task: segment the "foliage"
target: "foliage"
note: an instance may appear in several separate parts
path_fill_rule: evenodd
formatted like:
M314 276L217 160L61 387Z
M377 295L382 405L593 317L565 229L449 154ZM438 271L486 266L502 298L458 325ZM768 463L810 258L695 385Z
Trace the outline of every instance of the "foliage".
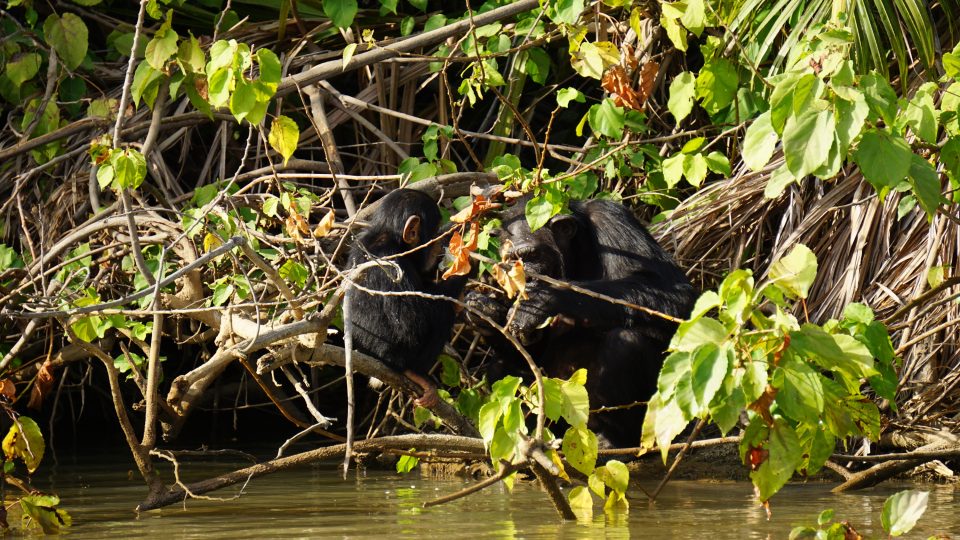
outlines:
M755 225L722 205L716 187L732 177L759 179L767 201L736 193L761 211L756 227L796 241L763 206L807 186L822 195L865 179L880 202L893 200L901 223L919 214L932 222L960 199L960 47L936 57L957 19L957 2L706 1L653 2L546 0L533 10L429 42L395 62L358 67L366 53L383 54L402 37L448 29L511 3L441 5L415 0L231 3L148 0L141 35L134 36L135 9L95 0L51 4L12 0L0 20L0 98L11 113L2 138L4 207L38 211L0 224L0 287L5 315L56 307L67 314L50 315L51 342L27 335L35 349L137 345L140 352L104 351L117 370L135 379L154 347L193 348L180 337L196 334L199 365L211 344L219 353L260 337L260 329L289 322L291 303L319 309L335 297L338 272L332 263L345 241L344 208L397 178L406 186L449 173L482 169L496 174L506 189L531 193L525 214L534 231L579 199L619 198L648 205L679 232L674 245L686 245L684 204L743 227L728 236ZM899 404L896 357L879 307L853 303L830 318L806 317L817 272L816 256L802 244L770 265L771 241L731 254L697 253L686 260L720 260L722 282L708 281L693 314L677 331L644 427L644 445L662 449L694 418L711 420L727 433L746 415L741 454L764 501L795 473L815 473L836 445L851 437L877 438L882 423L873 396ZM568 427L559 441L547 435L548 453L561 468L558 451L590 480L569 493L572 506L586 512L597 494L609 508L625 508L627 475L616 460L597 467L596 437L585 427L589 410L582 372L565 381L545 377L541 390L510 377L485 387L450 357L441 358L442 395L478 424L494 463L518 461L542 389L548 420ZM456 240L456 271L467 271L472 250L496 259L498 221L470 219ZM153 283L239 234L268 268L232 254L216 258L154 293ZM336 64L319 91L333 107L313 102L297 77L324 61ZM523 265L500 271L484 262L510 297L525 295ZM937 259L914 282L947 283L953 261ZM25 512L43 526L58 501L26 498ZM863 231L872 245L893 243L890 223ZM414 410L409 415L416 427L440 425L430 411ZM0 372L25 363L4 343ZM198 367L185 362L159 373L168 382ZM15 384L38 385L43 370L22 370ZM222 324L203 308L222 308L243 325ZM167 319L157 326L139 310L157 306ZM0 325L11 336L25 325L13 315ZM10 450L28 466L36 456L18 449L16 436ZM102 229L72 229L88 221L113 220ZM116 309L102 306L129 294L140 295ZM201 396L214 375L184 392ZM128 88L123 88L129 58L136 67ZM128 90L133 103L120 111L121 90ZM397 467L409 471L418 459L407 455ZM909 71L908 59L916 59L923 81ZM831 249L810 244L824 262ZM348 100L330 87L357 90ZM276 353L244 348L241 356ZM111 132L119 115L119 141Z
M642 444L648 448L659 447L665 461L670 443L694 417L713 421L724 434L734 428L744 413L748 419L740 446L740 457L751 469L750 475L762 502L770 498L796 473L816 474L839 441L852 436L878 439L880 432L880 415L876 405L863 394L860 381L868 380L879 395L892 400L897 381L894 369L895 356L886 329L863 304L851 304L841 320L831 320L821 325L800 322L790 313L794 303L803 301L816 275L817 260L807 247L800 245L773 265L768 277L757 285L751 271L737 270L726 277L717 290L705 291L697 301L690 318L681 323L673 339L645 419Z
M892 537L900 536L912 530L927 508L929 493L915 490L905 490L897 493L887 498L884 504L881 516L881 523L884 530ZM790 536L790 540L810 538L830 540L844 540L851 537L862 538L848 521L834 522L834 511L830 509L820 513L817 520L817 527L803 526L798 526L792 529Z
M28 475L34 473L39 466L45 452L45 442L39 426L32 418L25 416L12 416L13 422L2 441L3 461L3 476L13 476L18 461L25 468ZM29 491L19 498L19 505L22 512L22 529L40 528L45 534L56 534L71 526L70 514L58 507L61 499L54 495L44 495ZM14 384L5 378L2 382L2 405L6 413L11 413L9 402L10 397L9 393ZM4 530L10 529L7 519L7 510L5 505L0 514L0 526Z

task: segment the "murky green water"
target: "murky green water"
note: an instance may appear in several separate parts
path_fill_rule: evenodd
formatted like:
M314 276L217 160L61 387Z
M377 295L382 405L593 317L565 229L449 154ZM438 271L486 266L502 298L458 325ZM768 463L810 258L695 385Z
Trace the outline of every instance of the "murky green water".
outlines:
M434 540L488 538L653 538L697 539L786 538L793 524L812 524L821 509L834 508L838 518L849 520L860 532L880 537L879 517L885 497L906 486L880 488L852 495L830 495L830 484L800 484L788 486L772 500L773 519L768 521L763 510L754 501L748 483L671 482L652 507L634 488L629 515L608 519L597 506L597 516L589 523L561 523L545 496L534 483L519 483L512 494L498 485L477 495L439 507L421 509L422 502L463 489L462 480L438 480L375 471L343 481L337 476L334 463L252 479L241 498L224 501L193 501L136 516L132 510L146 492L135 474L129 476L125 459L98 461L53 466L35 477L35 486L57 492L75 521L70 538L258 539L267 538L422 538ZM954 487L921 486L932 491L929 510L909 538L924 538L933 533L960 535L960 515ZM189 464L192 480L225 472L232 467L221 464ZM228 498L237 491L224 490L210 495Z

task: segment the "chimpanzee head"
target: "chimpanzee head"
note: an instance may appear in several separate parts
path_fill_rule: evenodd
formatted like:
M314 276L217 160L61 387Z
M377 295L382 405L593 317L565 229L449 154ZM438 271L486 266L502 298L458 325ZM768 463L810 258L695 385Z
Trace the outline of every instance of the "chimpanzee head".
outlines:
M441 217L437 204L431 197L422 192L409 189L398 189L391 192L380 200L379 205L370 219L370 230L390 237L391 243L406 251L422 245L434 239L437 234ZM411 255L418 268L427 269L438 253L436 249L422 249Z
M525 267L534 272L558 279L567 278L567 269L566 262L571 260L571 244L579 228L579 223L572 214L559 214L551 218L546 225L532 232L525 215L525 206L530 197L525 197L518 200L502 217L501 242L500 256L502 261L522 260Z

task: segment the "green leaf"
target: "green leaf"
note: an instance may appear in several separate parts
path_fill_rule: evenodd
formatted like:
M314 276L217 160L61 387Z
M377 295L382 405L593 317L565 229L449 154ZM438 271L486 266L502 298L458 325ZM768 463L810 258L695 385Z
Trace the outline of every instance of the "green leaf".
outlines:
M210 59L205 68L205 72L209 77L216 71L233 66L235 56L238 51L238 42L232 40L219 40L213 43L209 50Z
M911 168L911 163L913 155L909 145L902 137L889 135L886 131L872 129L863 133L857 148L853 156L864 176L878 191L884 188L892 188L905 178Z
M282 68L280 61L274 52L266 48L258 48L256 54L257 61L259 68L259 81L267 85L271 92L275 92L278 84L281 80Z
M36 53L26 53L20 55L14 60L7 63L5 73L14 86L20 86L27 81L33 78L38 73L41 61L40 55Z
M556 99L559 106L564 108L568 108L571 101L576 101L580 103L585 103L585 97L582 92L574 88L567 87L558 90Z
M306 285L307 280L309 277L309 271L304 265L292 259L288 259L281 266L278 271L280 277L287 281L291 282L302 288Z
M839 151L846 156L849 147L853 140L860 135L869 112L869 108L861 93L857 93L856 98L852 101L839 100L835 103L836 111L837 138L840 143Z
M57 496L49 496L29 495L21 498L19 502L24 514L27 516L43 530L44 534L50 535L59 534L62 530L71 526L72 522L71 516L66 511L55 507L61 502Z
M713 151L705 156L706 163L709 170L727 177L731 176L732 171L729 159L725 155L718 151Z
M774 262L771 266L769 276L772 282L794 297L805 299L817 273L817 258L804 244L797 244L786 256Z
M563 381L556 379L547 377L543 379L544 383L544 410L546 417L552 421L558 421L563 413L564 401L564 395L561 388ZM534 385L531 390L531 400L537 404L537 397L536 388Z
M772 199L780 197L786 188L791 184L795 183L796 179L784 163L771 173L764 191L765 198Z
M179 38L178 33L164 24L155 35L147 44L145 52L145 59L150 66L159 71L164 70L166 63L178 50L177 42Z
M692 321L686 321L680 324L670 344L670 349L678 351L693 352L702 345L709 344L719 345L726 341L728 333L725 327L715 319L703 317Z
M522 67L522 71L528 74L533 81L539 84L544 84L550 71L550 56L542 49L538 47L534 47L527 50L527 57Z
M824 393L820 380L820 375L804 362L792 357L786 359L778 369L782 375L782 383L776 397L776 402L782 410L784 415L797 421L816 425L824 407Z
M787 118L783 136L783 146L786 163L789 170L794 177L801 179L817 170L820 166L826 162L830 148L833 143L836 126L834 116L831 111L816 111L812 109L806 109L798 115L792 115Z
M769 452L767 459L760 466L758 470L750 472L750 477L759 491L759 500L765 501L778 491L792 476L802 458L802 451L796 431L782 418L776 418L774 424L770 429L769 436L765 449Z
M112 164L116 175L116 179L120 188L137 189L142 183L146 177L146 161L143 155L137 149L125 149L125 150L115 153L112 160Z
M930 218L935 214L938 206L949 202L943 195L939 176L933 165L916 154L912 154L909 172L907 177L917 201Z
M229 109L238 122L242 122L253 111L257 104L257 91L253 85L240 79L237 82L236 88L230 97Z
M933 97L938 88L936 83L928 82L921 86L902 113L903 119L918 137L929 144L937 144L937 130L938 132L936 113Z
M721 58L717 58L705 64L698 75L696 81L696 95L701 101L703 108L711 115L715 114L730 104L736 94L739 83L739 79L736 68L731 61Z
M660 26L666 31L667 36L678 50L683 51L687 51L688 47L687 35L687 31L679 22L678 18L669 17L663 14L660 19ZM665 2L662 6L669 6Z
M692 111L696 90L694 75L688 71L684 71L677 75L670 84L669 92L668 109L674 117L676 125L679 125Z
M839 372L855 382L860 378L872 376L878 373L874 367L873 357L865 345L850 336L842 334L829 334L819 327L811 324L804 324L799 331L790 332L791 338L788 350L810 359L825 369ZM823 385L825 380L820 380Z
M585 426L589 415L589 396L583 384L567 381L561 384L560 389L563 397L562 404L562 417L572 426L577 427L581 427Z
M325 15L332 21L334 25L340 28L347 28L352 24L358 11L358 5L357 0L323 0L323 10Z
M658 378L658 392L662 400L666 401L670 401L673 397L680 380L689 377L692 370L691 355L689 352L673 352L665 359Z
M58 56L68 70L75 70L81 63L86 55L88 47L88 30L81 18L71 12L65 12L62 17L52 14L46 18L43 27L45 41L56 51Z
M598 441L596 435L584 426L569 428L564 435L562 443L562 450L567 461L577 470L586 475L591 474L594 469L598 455Z
M893 537L899 536L912 530L919 518L925 513L929 498L929 492L914 490L905 490L892 495L885 501L881 517L882 527Z
M419 458L415 456L407 455L402 455L398 460L396 464L396 471L401 474L407 473L413 470L417 466L419 462Z
M186 39L181 42L178 48L177 55L177 59L186 71L194 73L202 73L205 65L205 56L199 44L199 40L191 35L190 39Z
M680 18L680 23L694 34L699 37L705 28L706 20L706 9L704 4L704 0L686 0L686 8L683 14Z
M708 407L723 383L730 366L727 352L725 348L719 348L713 344L707 344L697 348L692 357L691 382L696 401L703 407Z
M412 16L406 16L401 20L400 29L401 36L406 36L410 35L414 31L416 23L416 19Z
M661 402L657 393L648 403L648 410L644 421L642 441L646 441L643 446L648 446L649 441L653 439L661 452L662 461L666 463L669 451L669 446L675 437L681 433L690 419L685 418L681 410L675 401ZM648 431L652 427L652 432Z
M578 20L581 14L585 9L585 4L584 0L558 0L555 2L550 2L549 5L552 9L547 10L548 16L556 23L561 24L574 25Z
M778 134L782 134L787 117L793 115L794 90L801 78L803 78L803 74L792 72L775 77L776 82L770 97L770 101L771 125Z
M485 404L480 408L479 416L478 429L486 445L489 446L492 440L500 418L502 414L500 406L498 402L493 401Z
M673 188L679 183L683 176L685 154L679 153L662 161L662 173L668 188Z
M137 106L142 98L151 108L157 95L159 84L162 74L145 62L141 62L138 66L135 72L131 87L131 96Z
M615 492L622 495L626 492L629 482L629 471L626 465L620 461L616 460L609 460L603 467L597 468L595 472L605 485Z
M605 99L600 103L591 107L588 113L588 121L591 128L594 132L612 139L620 139L623 134L623 130L625 123L625 113L623 108L615 105L612 99Z
M945 53L942 58L943 67L947 76L954 79L960 79L960 54Z
M898 102L896 93L890 85L886 77L874 72L872 72L862 78L860 85L870 109L876 117L881 117L887 126L892 126L896 117L898 106Z
M589 520L593 513L593 498L588 489L583 486L575 486L570 491L568 495L568 499L571 509L576 513L578 517L582 517Z
M43 456L45 448L45 443L39 427L34 420L26 416L20 416L14 421L2 442L2 448L7 460L17 458L22 460L31 474L38 468Z
M436 13L428 18L424 24L423 32L428 32L446 25L448 20L446 16L441 13Z
M770 122L770 110L758 116L747 130L747 133L743 140L743 163L752 170L757 172L769 163L777 144L777 134Z
M561 210L544 195L539 195L528 200L525 206L525 213L528 224L533 232L547 224L548 221Z
M619 62L619 52L616 46L609 42L583 42L573 56L571 62L571 66L582 76L599 80L601 79L604 72L611 66Z
M695 187L699 187L705 178L707 173L707 162L702 154L685 154L683 162L683 172L684 176L691 185Z
M293 120L286 116L282 115L276 118L272 123L270 132L268 136L268 141L272 148L279 153L284 159L285 165L296 150L300 135L298 126Z

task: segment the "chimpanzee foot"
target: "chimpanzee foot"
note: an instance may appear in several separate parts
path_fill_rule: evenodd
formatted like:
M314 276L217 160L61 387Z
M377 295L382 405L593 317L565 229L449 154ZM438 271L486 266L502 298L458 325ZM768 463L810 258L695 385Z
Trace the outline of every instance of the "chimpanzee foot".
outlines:
M439 402L439 398L436 387L429 379L409 370L405 370L404 375L418 384L423 390L423 395L414 400L415 405L426 408L432 408Z

